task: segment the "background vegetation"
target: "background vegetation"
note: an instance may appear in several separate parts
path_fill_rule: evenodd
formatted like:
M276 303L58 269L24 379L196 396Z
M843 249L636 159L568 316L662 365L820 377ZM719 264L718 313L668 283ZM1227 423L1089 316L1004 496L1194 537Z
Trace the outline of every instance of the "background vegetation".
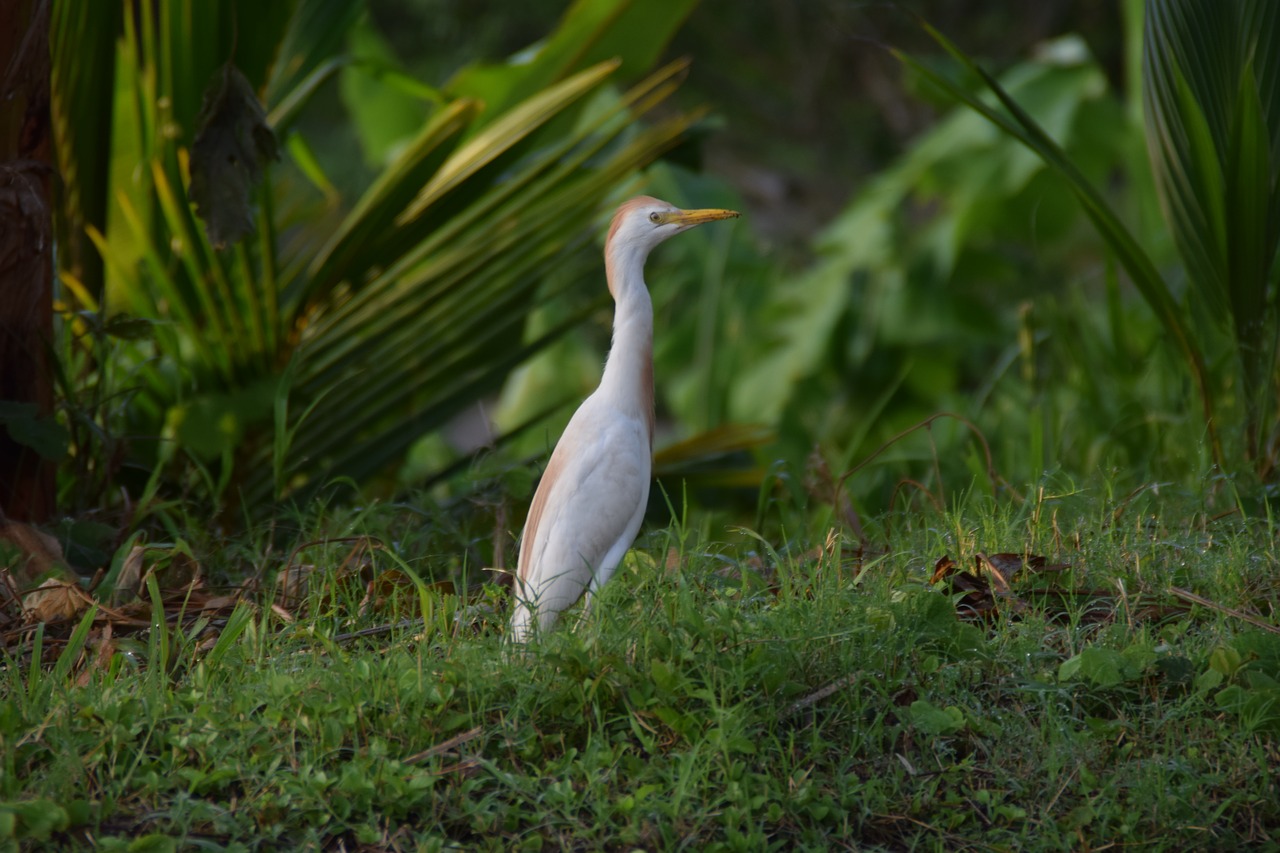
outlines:
M0 408L9 435L58 463L59 522L3 526L0 840L113 844L306 845L375 849L541 846L765 847L1018 845L1069 849L1110 842L1218 846L1275 842L1279 571L1274 514L1280 441L1277 294L1280 290L1280 7L1264 2L1043 2L1013 14L980 2L760 2L313 0L263 4L167 1L149 5L52 2L53 117L58 169L57 418ZM597 381L612 318L599 257L601 228L614 204L641 190L683 205L741 208L737 225L690 232L650 259L660 430L650 522L597 616L524 658L502 650L503 582L539 468L572 410Z
M347 484L375 496L442 482L460 470L488 478L541 456L596 376L610 318L589 223L639 186L679 202L744 206L753 227L693 235L655 257L650 275L659 317L660 469L665 484L741 521L775 488L802 489L808 471L858 472L839 481L847 500L864 513L888 506L897 483L961 472L1028 482L1052 471L1167 478L1246 477L1249 495L1274 482L1276 444L1275 223L1276 52L1239 34L1270 31L1265 3L1194 44L1195 11L1149 15L1145 54L1141 3L1080 9L1060 3L1010 23L945 5L877 8L819 2L803 17L779 2L728 15L714 3L655 8L613 0L534 4L504 16L478 4L313 0L287 5L242 42L238 6L161 5L155 17L55 4L55 116L63 174L62 422L71 432L60 495L67 510L128 510L113 523L120 533L193 497L234 528L280 501ZM915 11L985 47L1003 44L989 76L911 17ZM684 67L660 62L682 52L699 59L686 86Z

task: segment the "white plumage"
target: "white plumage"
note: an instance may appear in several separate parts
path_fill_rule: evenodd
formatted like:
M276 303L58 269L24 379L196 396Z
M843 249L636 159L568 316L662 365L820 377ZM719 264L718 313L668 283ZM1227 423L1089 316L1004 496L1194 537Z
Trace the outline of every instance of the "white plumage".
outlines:
M605 246L606 277L615 302L613 340L599 387L579 407L556 445L531 504L521 540L515 584L516 603L511 617L510 636L516 642L526 642L534 632L549 629L560 613L586 593L589 599L606 583L636 537L647 504L651 475L654 422L652 355L653 312L642 270L651 250L667 238L705 222L739 216L736 212L718 209L685 211L651 197L637 197L622 204L614 217Z

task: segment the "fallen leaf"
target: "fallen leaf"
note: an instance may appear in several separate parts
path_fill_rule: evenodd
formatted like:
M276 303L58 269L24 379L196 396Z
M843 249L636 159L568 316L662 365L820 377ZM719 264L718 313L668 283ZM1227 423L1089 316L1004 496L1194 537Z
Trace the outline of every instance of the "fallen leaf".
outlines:
M979 552L974 558L980 573L983 569L985 564L986 574L991 578L991 582L997 593L1008 595L1011 591L1009 581L1021 566L1021 560L1017 555L1007 554L996 554L993 558Z
M23 596L22 610L30 622L53 622L71 619L88 608L91 602L77 584L50 578L39 587Z
M383 571L366 584L364 596L359 604L358 611L361 615L366 615L372 611L384 609L389 599L393 597L398 591L413 588L413 582L405 573L398 569L391 569Z
M136 598L140 590L141 585L146 547L141 544L134 544L124 560L111 593L111 603L116 604L121 604Z
M76 685L82 687L88 684L94 670L106 671L115 652L116 648L113 638L113 630L111 621L107 621L104 625L100 636L95 644L96 650L91 665L85 667L81 670L76 679Z
M200 563L188 552L180 546L168 551L167 562L163 554L150 568L148 572L155 575L160 589L164 592L176 592L186 594L202 586Z
M276 574L275 582L275 593L276 601L281 605L288 608L295 608L307 597L310 577L315 571L315 566L311 564L292 564Z
M18 551L9 567L20 586L25 586L52 575L68 583L77 581L75 573L65 563L61 546L57 539L26 523L7 519L0 515L0 541L7 542Z

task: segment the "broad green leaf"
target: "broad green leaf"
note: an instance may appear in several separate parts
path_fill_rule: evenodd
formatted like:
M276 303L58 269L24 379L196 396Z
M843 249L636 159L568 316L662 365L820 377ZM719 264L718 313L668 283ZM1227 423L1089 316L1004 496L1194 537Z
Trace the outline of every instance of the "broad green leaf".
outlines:
M85 229L90 226L102 231L106 224L111 161L111 150L101 142L110 138L115 100L111 95L117 40L123 20L116 3L83 3L66 0L51 5L51 95L50 112L55 138L55 149L63 193L59 201L66 228L60 235L59 262L98 300L104 284L102 259L93 249Z
M171 410L170 421L179 441L199 458L216 461L226 451L235 449L246 437L250 430L269 422L273 405L274 383L270 378L264 378L250 385L225 393L208 393L197 396Z
M940 707L925 700L915 700L908 708L913 725L925 734L936 736L953 734L963 729L965 722L963 711L956 706Z
M605 170L586 171L577 160L546 164L554 169L513 196L503 227L493 228L493 219L481 218L451 236L448 249L406 278L386 278L387 288L368 287L358 299L366 308L319 332L344 351L340 361L324 356L330 374L303 385L304 397L325 386L337 389L298 432L294 458L309 458L326 470L360 479L376 473L483 390L492 393L514 366L568 329L568 323L531 342L516 346L538 282L575 242L553 236L583 232L607 189L674 139L684 124L678 120L636 137ZM491 190L497 199L506 199L517 179ZM346 412L343 418L330 417L325 410ZM373 365L385 366L375 376Z
M395 246L386 235L394 228L393 220L413 196L422 182L436 173L477 111L479 105L461 99L452 103L434 115L411 144L371 185L310 264L303 293L308 296L321 292L349 278L352 270L380 266L386 263L379 245Z
M42 458L57 461L66 456L71 437L67 429L52 417L39 415L36 404L0 400L0 428L5 429L14 442L34 450Z
M1095 686L1106 687L1119 685L1129 678L1132 665L1121 653L1112 649L1092 646L1060 664L1058 676L1060 681L1072 680L1078 676L1086 679Z
M372 27L366 17L350 31L348 46L354 61L343 69L340 78L342 99L351 118L367 163L377 169L392 161L395 151L416 135L431 111L432 104L397 83L404 77L393 52L381 35Z
M350 210L328 229L290 217L297 205L269 180L237 198L236 210L255 214L246 236L225 252L215 251L191 208L207 167L192 152L197 96L214 71L232 58L236 21L254 20L247 0L212 5L160 0L153 15L116 14L123 37L114 59L116 78L99 82L112 93L112 215L87 231L110 272L112 298L150 329L151 335L120 341L122 369L137 380L128 402L129 431L166 437L132 451L153 472L148 495L167 479L217 495L231 487L250 504L275 497L287 483L319 488L337 476L363 480L382 473L415 441L482 394L497 389L511 368L582 319L580 311L528 341L523 328L546 277L585 269L581 251L613 192L679 139L694 117L676 113L643 129L634 122L673 93L684 66L673 64L622 95L610 88L618 63L583 59L634 29L624 57L638 71L653 60L692 4L685 0L663 16L642 4L612 3L627 14L594 27L572 14L585 28L550 36L539 83L526 66L508 66L505 100L445 99L405 76L378 82L436 103L429 118ZM361 6L353 0L299 0L275 6L233 59L269 107L268 121L287 126L307 106L310 94L347 61L335 55ZM290 149L315 185L333 190L300 139ZM584 3L583 9L608 10L609 3Z
M996 97L1002 109L995 108L946 76L904 54L899 57L924 78L1032 150L1052 169L1066 180L1100 236L1104 239L1170 336L1187 363L1201 400L1209 442L1218 461L1222 464L1222 452L1215 425L1216 409L1202 348L1189 326L1184 308L1175 299L1173 293L1145 251L1098 191L1063 150L1005 89L1000 83L937 31L925 25L931 35L966 72L979 80Z
M1237 94L1227 161L1230 168L1225 194L1225 207L1228 211L1229 253L1226 261L1231 309L1243 353L1249 358L1261 349L1265 330L1267 294L1270 272L1275 262L1277 243L1277 200L1276 165L1271 161L1270 146L1252 63L1247 63L1240 77L1240 89Z
M311 90L316 79L323 79L332 71L325 68L343 48L349 31L366 7L362 0L296 0L296 9L290 17L279 43L264 95L264 101L272 111L279 109L299 92ZM273 119L273 124L278 132L282 129Z

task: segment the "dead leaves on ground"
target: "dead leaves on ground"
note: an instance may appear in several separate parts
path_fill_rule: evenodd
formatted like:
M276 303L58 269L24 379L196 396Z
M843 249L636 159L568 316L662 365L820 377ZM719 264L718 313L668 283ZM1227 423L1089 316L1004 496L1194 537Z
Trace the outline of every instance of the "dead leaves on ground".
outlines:
M957 611L962 617L990 620L1002 609L1015 613L1024 611L1028 604L1013 593L1012 581L1021 574L1020 582L1030 574L1055 573L1069 568L1069 564L1050 564L1046 558L1039 555L1001 552L990 555L980 552L974 555L973 569L964 569L948 555L944 555L935 562L930 583L958 596L956 603Z
M1071 564L1050 562L1046 557L1037 554L1004 552L990 554L974 553L972 567L964 568L947 554L935 561L930 583L956 596L957 615L964 619L991 622L1000 614L1014 616L1036 611L1053 621L1086 624L1103 624L1122 618L1131 621L1159 621L1186 613L1186 608L1162 602L1149 595L1129 595L1120 583L1114 589L1090 587L1066 587L1060 579L1070 576Z
M92 612L89 632L78 659L71 664L79 684L94 670L108 666L120 640L152 632L157 604L166 630L180 631L185 638L199 643L214 635L241 598L238 594L217 593L206 588L198 561L184 546L135 544L122 562L109 589L100 586L105 573L99 572L87 586L61 574L43 580L36 588L23 589L16 574L0 569L0 584L6 591L0 610L0 648L20 659L33 653L37 634L40 638L41 661L32 664L48 665L58 660L78 625Z
M39 540L35 558L17 555L8 562L11 568L0 568L0 648L18 660L49 667L59 660L81 622L89 617L88 633L70 670L81 683L94 671L108 667L122 639L144 638L156 629L157 616L178 646L198 652L212 648L238 606L267 611L279 625L289 625L317 612L347 613L353 618L418 612L419 582L399 567L381 568L374 553L384 548L375 538L363 536L340 540L323 540L301 545L291 553L284 568L236 588L216 589L208 585L201 563L183 543L133 544L113 573L100 572L86 586L69 569L35 581L21 567L61 560L59 549ZM458 595L451 582L428 584L424 590L443 599ZM315 550L337 544L346 546L334 568L331 549L316 555ZM40 649L40 662L29 661L36 649ZM352 639L372 632L367 630L349 634ZM399 619L392 627L406 624Z
M82 609L81 598L85 595L76 582L77 576L66 563L59 543L55 538L25 523L7 519L0 513L0 625L0 630L12 623L55 621L73 616Z

